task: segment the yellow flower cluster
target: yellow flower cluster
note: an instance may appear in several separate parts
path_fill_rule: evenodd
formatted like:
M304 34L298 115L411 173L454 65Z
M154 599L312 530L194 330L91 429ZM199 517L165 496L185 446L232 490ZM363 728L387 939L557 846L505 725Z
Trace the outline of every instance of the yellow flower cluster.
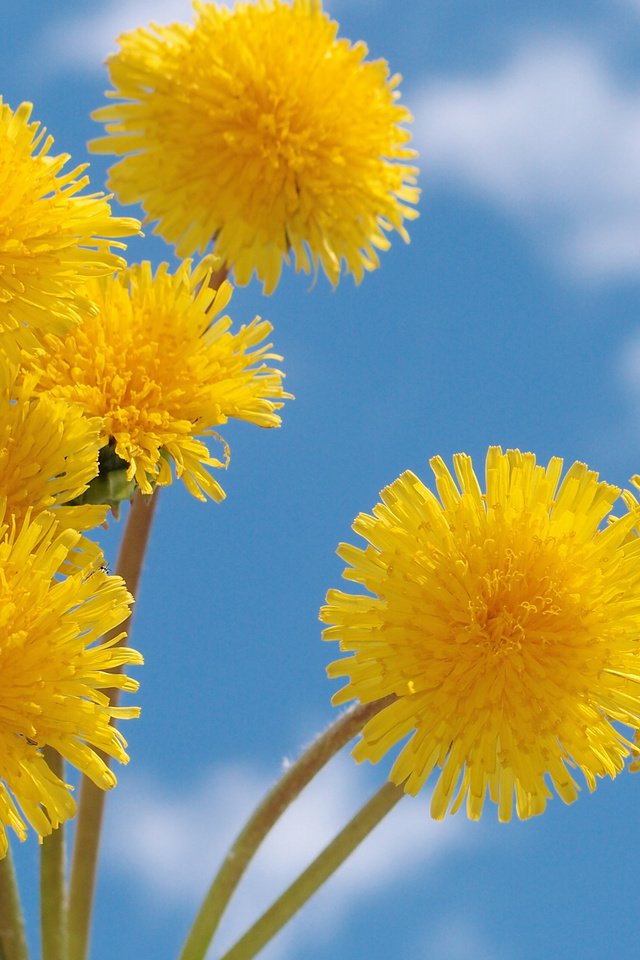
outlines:
M318 0L258 0L229 7L195 0L195 23L140 28L119 38L120 51L108 59L115 103L97 110L93 117L105 123L108 136L91 144L93 151L121 156L110 172L109 185L123 203L142 202L148 220L157 222L156 232L175 245L181 257L203 252L211 242L240 285L248 282L255 271L269 293L277 285L283 262L293 257L297 269L308 272L320 264L334 285L345 268L359 281L365 271L378 267L378 251L389 248L388 231L395 230L408 241L403 221L417 216L415 152L408 147L410 112L398 102L399 76L390 76L385 61L366 61L367 46L336 38L338 26L324 13Z
M53 140L37 122L30 122L32 104L24 103L14 112L0 99L0 352L17 357L19 347L36 348L44 331L63 334L92 304L86 293L86 282L91 277L107 275L124 266L124 260L113 250L124 249L124 244L113 238L133 235L140 230L138 220L112 217L107 197L102 194L81 194L90 182L84 172L86 165L64 172L69 155L51 156Z
M108 690L136 691L138 683L119 671L124 666L143 662L139 653L120 644L127 634L116 629L129 617L131 598L121 577L107 575L101 550L83 534L105 520L105 505L74 505L97 476L102 422L74 404L37 389L37 378L26 369L24 350L41 355L46 336L63 335L84 316L93 316L98 308L89 291L91 283L124 267L117 238L138 233L138 221L112 217L107 196L81 193L89 183L82 166L65 173L68 156L51 156L52 138L30 120L32 105L24 103L14 112L0 101L0 622L0 858L7 854L7 827L24 840L29 823L41 838L76 812L69 785L49 767L44 750L56 752L105 789L117 782L104 760L105 755L127 763L126 742L111 720L138 716L137 707L113 707Z
M80 167L64 175L66 156L50 157L51 140L30 119L31 106L25 103L13 114L7 105L0 106L0 432L0 668L0 857L7 852L6 827L24 838L29 823L42 838L75 813L75 802L67 784L50 768L43 749L54 750L104 789L116 783L103 755L127 762L126 743L111 721L136 716L137 708L114 706L108 690L134 691L138 684L119 671L125 665L142 663L141 655L120 644L126 634L113 631L129 617L131 599L121 578L107 574L101 550L83 534L105 521L109 496L101 485L122 468L127 496L137 487L145 494L172 481L171 464L196 498L225 496L209 469L226 465L228 452L214 459L203 441L232 416L266 427L279 426L278 410L286 396L266 338L272 327L258 319L233 333L230 318L222 314L232 294L228 282L211 289L213 263L182 264L173 275L164 264L153 274L148 262L129 269L110 248L124 246L106 238L138 232L138 221L112 218L106 197L78 195L87 182Z
M348 565L344 577L365 587L366 595L331 590L321 614L327 640L338 640L347 657L329 666L330 677L348 677L348 684L333 698L336 704L355 698L366 704L392 695L393 699L365 725L354 755L374 762L408 737L392 767L390 779L411 794L418 793L435 767L440 769L431 802L432 816L440 818L466 804L469 817L479 819L487 793L497 803L500 820L510 820L514 806L521 819L542 813L551 794L547 779L566 803L576 800L578 786L567 768L579 768L592 791L598 777L617 775L634 747L617 723L636 731L640 725L640 571L639 504L626 492L627 511L614 521L609 514L622 493L577 462L562 476L562 460L554 458L544 467L530 454L493 447L487 453L485 493L481 488L468 455L454 456L456 482L440 457L431 461L439 497L408 471L385 489L372 515L360 514L353 528L368 544L364 548L343 544L338 552Z
M243 285L255 275L273 292L286 262L307 273L322 268L334 286L347 270L358 281L376 266L393 230L408 242L405 222L417 217L417 173L407 125L411 119L385 61L367 61L367 48L344 40L318 0L257 0L228 6L194 0L194 23L143 27L119 38L120 51L109 58L112 103L95 112L107 135L91 144L95 152L117 155L108 184L122 203L137 203L181 258L211 253L198 263L125 265L121 238L140 233L138 220L112 216L108 196L88 192L84 165L67 171L68 155L52 156L52 138L31 119L32 105L0 106L0 855L7 852L7 828L24 838L29 823L41 838L76 812L69 786L49 768L44 749L55 751L104 789L116 784L105 757L127 762L126 742L112 721L137 716L136 707L117 707L109 691L138 689L120 668L142 663L141 654L121 644L132 600L122 579L107 573L101 551L85 534L106 520L107 509L135 491L148 496L179 478L200 501L225 497L214 471L227 466L230 451L218 432L231 418L277 428L286 394L269 324L259 318L235 330L225 311L231 297L230 272ZM640 755L629 736L640 728L640 504L632 494L605 483L580 462L564 473L561 459L538 465L533 454L489 448L483 489L468 455L455 455L453 475L439 456L431 460L437 494L408 471L382 491L380 503L353 523L366 546L340 545L346 578L364 588L355 594L331 589L321 613L325 635L347 655L329 666L329 676L348 680L333 702L382 703L365 725L353 756L375 762L395 749L390 780L415 795L434 774L431 813L437 819L466 805L469 818L480 819L487 797L497 805L500 821L540 814L554 791L568 804L578 797L577 768L592 791L599 777L618 775L630 754ZM222 445L216 457L207 445L210 438Z
M172 276L163 263L154 275L147 261L111 277L89 282L88 289L99 310L88 315L64 338L46 336L46 352L32 361L29 368L40 393L75 404L100 421L100 446L113 442L115 454L125 462L127 478L135 481L143 493L150 494L155 486L172 482L171 463L191 494L205 500L205 494L218 501L224 496L222 488L206 468L224 466L226 461L212 457L200 436L211 435L231 417L267 427L280 426L278 411L287 395L282 389L282 373L268 364L279 359L264 342L272 326L258 319L232 334L230 317L218 316L228 304L233 289L225 280L216 292L209 285L211 266L204 261L194 271L186 260Z
M69 156L51 154L52 140L31 118L32 106L24 103L14 112L0 101L0 580L2 633L0 646L0 857L7 852L7 827L23 838L29 823L42 838L75 813L69 786L48 766L46 750L56 752L104 789L116 784L104 756L127 762L126 743L111 721L138 715L135 707L116 707L112 691L138 689L120 668L143 662L140 654L122 645L126 634L115 629L129 618L131 599L121 578L107 573L101 549L84 534L106 521L107 509L136 491L148 495L177 476L197 498L221 500L225 494L210 470L226 466L230 453L216 431L232 417L266 427L278 427L285 394L268 338L272 326L258 318L234 331L225 310L233 289L221 276L219 259L207 258L195 268L186 260L172 273L164 263L154 273L149 262L127 268L117 238L139 233L139 221L111 216L108 196L83 192L88 183L83 166L64 172ZM214 458L204 441L211 437L222 443L222 454Z
M94 113L106 134L90 145L93 152L117 156L107 181L114 194L91 193L85 165L71 167L24 102L14 111L0 99L0 859L7 854L10 830L23 840L30 828L42 839L76 813L74 795L52 753L105 790L117 783L109 761L128 762L127 743L114 721L137 717L137 706L117 706L119 693L139 689L124 669L142 664L142 655L124 643L133 600L122 577L111 574L91 534L125 498L150 496L179 479L196 499L220 501L226 496L216 476L229 464L229 447L218 431L231 419L277 428L286 393L280 357L269 342L272 326L258 317L237 329L225 312L233 291L228 276L245 285L256 275L267 294L276 288L285 262L308 274L322 269L334 287L346 271L358 282L376 267L394 231L408 243L407 223L416 217L419 194L408 125L412 119L385 61L370 61L365 45L344 40L318 0L241 0L230 6L194 0L194 23L142 27L119 38L119 51L108 59L112 102ZM501 821L538 816L554 794L571 804L580 790L575 770L593 791L599 778L618 776L630 755L639 769L640 691L640 504L634 495L604 482L583 463L537 462L534 454L489 447L482 484L468 455L457 454L451 471L439 456L431 460L436 492L408 471L383 490L371 514L360 514L352 527L365 545L339 545L354 592L331 589L321 610L325 641L337 641L344 656L329 665L328 676L347 680L332 702L374 704L352 754L374 763L393 752L389 780L414 796L431 780L431 815L438 820L463 808L476 821L491 801ZM179 263L126 265L123 239L141 233L139 220L112 215L112 196L124 204L139 203L158 234L174 246Z
M136 691L138 684L118 671L122 665L143 663L140 654L124 646L115 646L125 637L123 632L104 640L104 633L118 627L128 616L131 599L121 578L107 574L96 562L61 577L65 562L78 544L80 534L60 526L52 512L44 512L34 521L28 515L22 523L7 515L4 501L0 504L0 602L1 639L0 654L0 857L8 851L5 828L10 827L24 840L27 821L41 837L75 814L75 802L66 783L53 773L43 755L43 747L51 747L105 790L114 786L116 780L100 753L127 763L126 742L110 720L138 716L137 707L111 707L107 688Z
M405 222L417 217L417 173L407 125L411 119L385 61L369 61L367 47L344 40L318 0L257 0L228 6L194 0L194 23L143 27L119 38L120 51L109 58L112 103L94 113L107 132L91 149L118 156L108 183L122 203L137 203L181 258L213 252L197 263L126 265L121 239L139 233L139 221L112 215L108 195L89 193L85 165L67 171L68 155L51 155L52 141L24 103L14 112L0 100L0 858L8 851L7 828L24 838L29 823L41 838L76 812L69 786L48 767L45 748L56 752L104 789L116 783L105 757L127 762L126 742L112 721L137 716L136 707L117 707L112 692L138 689L120 668L142 663L142 655L122 644L132 599L122 578L107 573L101 550L85 535L134 490L145 496L179 478L200 501L225 497L214 471L227 466L230 451L217 431L232 418L271 428L279 426L285 393L279 357L268 342L272 326L259 318L235 330L225 311L232 294L228 273L244 285L256 274L269 294L278 284L284 262L308 273L322 268L334 286L347 270L358 281L376 266L393 230L408 242ZM436 819L465 805L470 818L478 819L489 796L503 821L542 813L553 790L569 804L580 789L569 770L578 768L591 791L602 776L616 777L636 748L626 734L640 728L640 503L577 462L564 474L560 458L540 466L532 454L492 447L487 453L484 492L467 455L454 456L454 476L439 457L432 459L437 495L408 471L383 491L380 503L353 524L366 546L340 545L346 578L365 589L354 594L332 589L321 612L325 640L337 640L346 656L329 665L329 676L348 680L333 702L382 703L365 725L353 755L375 762L398 747L389 778L416 795L435 771L431 810ZM620 498L626 508L619 518L610 513ZM222 445L216 457L207 446L209 438Z

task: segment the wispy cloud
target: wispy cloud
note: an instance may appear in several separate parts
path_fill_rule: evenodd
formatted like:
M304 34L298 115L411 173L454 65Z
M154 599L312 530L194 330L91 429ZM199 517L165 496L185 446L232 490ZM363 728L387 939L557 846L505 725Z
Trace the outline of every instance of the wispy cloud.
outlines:
M123 33L152 22L162 25L177 21L193 22L192 0L107 0L101 5L90 5L68 17L51 23L43 40L43 49L48 50L48 63L51 70L66 70L72 68L98 72L108 53L116 50L116 38ZM232 6L234 0L217 0L225 5Z
M636 328L628 333L620 346L614 361L613 376L622 392L626 413L612 424L608 434L611 444L619 451L631 452L628 469L630 473L638 474L637 458L632 453L637 450L638 428L640 424L640 328Z
M441 918L434 929L427 930L413 951L408 954L408 960L422 960L427 957L431 960L499 960L503 955L488 943L486 936L474 920L458 912ZM510 960L517 960L512 955Z
M203 896L228 845L268 786L268 778L252 766L218 766L193 787L170 793L154 782L138 779L121 784L110 809L107 844L112 870L118 869L139 884L146 897L160 898L165 908L194 908ZM410 874L420 871L422 880L450 850L479 842L484 829L459 817L439 824L429 818L427 797L403 800L328 883L321 893L304 909L301 922L294 922L277 941L278 958L284 958L284 950L304 951L304 943L337 934L352 908ZM231 944L336 834L372 792L372 782L349 758L335 760L305 791L268 838L251 865L221 931L220 947Z
M636 329L627 338L623 344L618 356L617 369L618 378L636 405L640 405L640 329Z
M596 48L582 43L544 39L521 47L501 68L478 77L429 79L414 97L418 141L424 160L427 182L455 185L483 198L519 220L541 247L577 276L597 280L619 275L640 275L640 90L623 85Z

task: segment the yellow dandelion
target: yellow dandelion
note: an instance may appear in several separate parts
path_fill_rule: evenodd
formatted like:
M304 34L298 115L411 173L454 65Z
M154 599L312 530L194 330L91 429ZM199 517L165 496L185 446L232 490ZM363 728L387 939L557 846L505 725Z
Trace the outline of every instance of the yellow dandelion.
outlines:
M84 286L89 277L111 273L125 264L114 250L125 246L114 238L138 233L140 225L135 219L112 217L107 197L102 194L81 194L90 181L84 173L86 164L64 172L69 155L50 156L53 140L37 122L30 122L32 104L22 103L15 112L0 99L0 342L4 351L36 347L43 330L63 334L88 305Z
M103 423L97 418L88 418L80 407L46 394L38 395L35 390L36 377L32 374L20 379L17 368L0 362L0 496L6 499L6 516L21 523L28 511L33 518L44 510L55 508L56 519L62 529L71 528L81 531L92 529L105 520L106 507L97 505L72 506L69 502L82 495L98 472L98 456ZM80 546L93 557L98 548L82 537Z
M115 455L124 461L128 479L136 482L143 493L150 494L154 486L172 483L171 462L193 496L221 500L225 494L207 468L226 466L226 461L212 457L202 437L219 437L215 429L232 417L266 427L280 426L278 411L286 395L282 388L282 374L267 363L279 359L264 342L272 327L258 318L232 334L229 316L214 317L227 307L233 287L226 281L215 293L208 285L212 267L205 262L192 271L188 260L171 276L165 263L153 275L148 261L110 278L92 281L87 288L100 311L88 316L62 340L48 336L47 354L33 360L39 390L79 405L87 414L102 418L102 445L110 444Z
M334 286L345 268L357 279L379 266L378 251L389 248L388 232L395 229L408 242L403 220L417 217L416 168L408 163L416 154L408 147L410 112L399 103L399 75L390 76L386 61L366 61L367 46L337 38L338 25L323 12L319 0L264 0L227 7L195 0L195 25L140 28L119 38L120 51L107 60L114 89L107 95L121 101L96 111L93 118L105 122L108 136L89 145L92 150L124 157L110 171L109 186L123 203L141 202L149 221L157 221L156 232L176 246L179 257L203 252L212 240L221 259L233 268L236 282L246 285L255 271L269 293L276 287L284 261L292 255L297 269L307 272L321 264Z
M328 626L324 636L352 655L329 666L330 677L348 677L348 683L333 699L338 704L355 698L368 703L391 694L397 697L367 723L353 755L374 762L409 735L391 770L390 779L415 795L436 766L440 769L431 804L432 815L438 819L466 804L469 817L479 819L487 791L503 822L512 818L514 793L519 818L541 813L552 795L545 778L567 804L575 801L579 787L567 768L579 768L592 791L598 777L617 775L634 747L613 722L640 727L640 540L634 530L639 518L636 508L602 528L621 492L580 463L574 463L561 480L563 462L558 457L538 466L534 454L491 447L486 458L486 493L482 492L468 455L454 456L456 482L439 456L432 460L439 499L409 471L384 490L372 516L360 514L353 529L370 544L363 549L343 544L337 553L349 564L343 576L364 586L371 596L330 591L320 617Z
M119 672L122 665L143 663L141 655L118 644L124 634L105 641L102 635L120 625L128 616L131 599L121 578L107 575L96 562L92 570L78 571L62 579L58 577L62 566L81 535L59 527L50 512L32 522L28 517L22 526L4 524L0 536L0 857L7 852L6 828L11 828L24 840L28 822L41 838L75 814L75 803L68 786L53 773L43 757L42 748L49 746L103 789L113 788L117 780L100 754L104 754L127 763L126 742L112 720L138 716L139 708L110 706L108 688L136 691L138 683ZM4 506L0 504L0 523Z

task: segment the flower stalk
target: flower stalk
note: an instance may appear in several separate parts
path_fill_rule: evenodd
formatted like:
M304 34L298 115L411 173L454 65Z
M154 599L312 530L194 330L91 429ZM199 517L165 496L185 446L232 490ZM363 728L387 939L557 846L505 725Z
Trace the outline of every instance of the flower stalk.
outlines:
M67 905L65 863L65 834L64 825L60 824L49 836L43 838L40 859L40 899L42 956L43 960L67 960ZM64 779L64 761L58 752L46 746L43 752L47 763L52 772L60 779Z
M105 799L105 792L84 776L81 785L69 890L69 909L68 914L69 936L68 954L69 960L84 960L88 955L89 938ZM137 598L140 577L148 543L157 500L157 488L152 497L143 497L138 490L133 497L118 555L116 573L124 579L130 593ZM114 688L111 692L112 705L117 705L118 690ZM117 630L129 630L132 615Z
M311 898L375 827L395 806L405 795L403 788L387 781L310 865L287 889L234 946L222 956L221 960L251 960L286 924L303 905Z
M29 956L26 938L24 920L15 871L10 850L8 850L4 858L0 860L0 956L1 960L28 960Z
M209 889L183 947L179 960L203 960L227 906L244 873L260 845L279 818L326 763L359 732L367 721L394 698L388 697L383 700L351 708L318 737L272 788L261 802L234 841Z

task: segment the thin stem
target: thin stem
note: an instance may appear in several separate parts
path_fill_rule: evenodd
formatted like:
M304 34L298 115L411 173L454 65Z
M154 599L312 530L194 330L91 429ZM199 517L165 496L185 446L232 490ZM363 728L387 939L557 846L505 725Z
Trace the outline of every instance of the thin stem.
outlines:
M64 826L60 825L51 835L43 838L40 853L40 899L42 956L43 960L67 960L67 916L65 862L65 835ZM44 747L44 756L49 767L61 780L64 776L64 761L58 752L49 747Z
M89 936L96 880L99 849L106 793L83 776L80 791L79 810L76 825L69 895L69 960L85 960L88 954ZM115 572L123 577L130 593L137 598L141 572L148 542L157 499L157 488L151 498L143 498L139 491L134 495L123 534ZM118 691L114 689L111 694L111 703L116 706L118 700ZM117 631L130 628L131 616Z
M25 927L15 871L9 848L6 854L0 862L0 960L28 960L29 954L26 940Z
M292 917L318 890L405 794L402 788L387 782L368 802L312 863L288 888L233 947L222 956L221 960L251 960L285 925Z
M260 845L275 823L322 767L359 732L367 721L394 698L390 697L373 703L352 707L319 736L271 789L256 809L230 848L204 900L183 947L179 960L203 960L225 910L240 880Z
M142 496L139 491L134 494L125 527L117 559L116 573L125 580L127 588L132 595L137 598L140 578L158 497L158 487L149 498ZM118 633L126 628L132 617L124 625L117 628Z

